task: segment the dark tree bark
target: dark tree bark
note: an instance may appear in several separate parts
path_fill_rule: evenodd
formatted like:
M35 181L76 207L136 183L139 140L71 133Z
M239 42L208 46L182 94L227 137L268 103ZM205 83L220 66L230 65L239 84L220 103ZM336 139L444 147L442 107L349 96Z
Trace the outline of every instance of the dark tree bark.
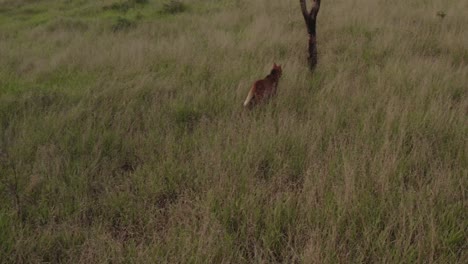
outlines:
M308 61L310 69L312 70L315 68L318 59L317 54L316 30L316 21L317 17L320 7L320 0L312 0L312 8L310 12L308 12L305 0L300 0L301 9L307 28L309 36L309 50L308 48L309 54Z

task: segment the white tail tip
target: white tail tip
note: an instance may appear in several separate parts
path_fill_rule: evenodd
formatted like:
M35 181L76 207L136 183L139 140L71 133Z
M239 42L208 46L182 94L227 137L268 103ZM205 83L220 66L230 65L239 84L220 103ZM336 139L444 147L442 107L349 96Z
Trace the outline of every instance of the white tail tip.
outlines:
M247 107L252 99L253 97L253 90L252 88L249 92L249 93L243 105L245 106L243 107Z

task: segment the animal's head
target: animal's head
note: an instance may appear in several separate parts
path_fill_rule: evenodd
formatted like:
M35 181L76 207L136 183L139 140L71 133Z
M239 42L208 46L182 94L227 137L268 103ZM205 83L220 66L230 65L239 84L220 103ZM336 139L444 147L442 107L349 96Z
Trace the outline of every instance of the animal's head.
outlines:
M278 75L276 76L281 77L282 73L282 68L281 66L276 64L277 63L274 63L273 68L271 72L273 74Z

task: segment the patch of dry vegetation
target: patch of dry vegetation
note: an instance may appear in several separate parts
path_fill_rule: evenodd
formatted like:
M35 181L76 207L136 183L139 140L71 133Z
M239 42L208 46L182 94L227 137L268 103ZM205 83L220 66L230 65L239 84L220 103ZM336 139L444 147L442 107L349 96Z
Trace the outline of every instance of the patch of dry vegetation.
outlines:
M352 263L359 262L380 263L461 263L467 257L467 122L468 44L466 1L417 0L408 2L358 0L323 1L318 22L319 64L312 76L307 67L307 35L298 1L264 0L184 1L185 12L163 13L164 1L137 1L126 11L103 8L123 1L0 1L0 261L5 263L56 262L91 263L101 262L176 263ZM284 66L277 98L270 104L247 113L241 106L252 81L265 76L274 61ZM133 23L124 30L113 30L120 17ZM436 13L442 9L446 15L442 20Z

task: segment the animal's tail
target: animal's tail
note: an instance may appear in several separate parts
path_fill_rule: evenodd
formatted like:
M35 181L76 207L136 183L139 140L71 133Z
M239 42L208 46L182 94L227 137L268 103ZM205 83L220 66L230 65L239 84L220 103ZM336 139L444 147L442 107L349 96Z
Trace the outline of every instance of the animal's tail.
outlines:
M247 107L250 103L254 96L254 87L252 87L249 92L247 97L243 105L245 106L243 107Z

